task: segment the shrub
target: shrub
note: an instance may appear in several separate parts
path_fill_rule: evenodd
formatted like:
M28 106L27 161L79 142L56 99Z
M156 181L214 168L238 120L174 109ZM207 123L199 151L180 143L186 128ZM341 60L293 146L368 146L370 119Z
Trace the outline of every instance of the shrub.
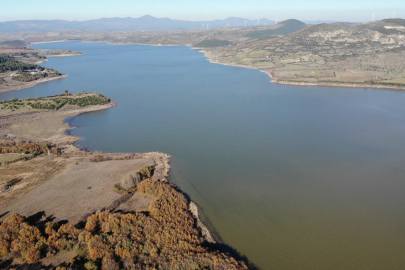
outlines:
M136 188L136 187L141 181L141 177L139 173L137 172L129 172L121 178L120 183L119 182L120 187L126 190L130 190Z
M33 246L31 246L28 250L24 251L22 251L22 256L27 262L27 263L31 264L36 262L39 261L40 257L40 251Z
M102 155L92 155L89 159L89 161L94 162L101 162L105 161L112 160L112 158L108 156Z
M86 262L84 266L87 270L96 270L98 269L94 262L90 261L88 262Z
M149 166L147 165L145 166L138 171L142 178L142 180L146 178L150 178L153 174L154 167L153 166Z

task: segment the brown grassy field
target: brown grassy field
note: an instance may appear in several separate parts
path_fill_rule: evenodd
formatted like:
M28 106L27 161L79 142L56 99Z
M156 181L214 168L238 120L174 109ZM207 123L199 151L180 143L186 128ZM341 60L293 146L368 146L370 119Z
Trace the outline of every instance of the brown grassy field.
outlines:
M0 209L1 215L5 212L4 207L5 204L15 199L45 182L64 169L71 161L65 159L59 158L51 160L46 156L38 157L34 159L26 161L20 161L16 163L0 166ZM12 186L8 188L7 186Z
M114 184L120 181L120 178L130 171L136 171L147 165L153 165L154 161L150 159L116 160L97 162L91 162L86 158L71 158L67 159L59 158L51 161L47 161L47 156L42 158L32 160L31 163L36 163L37 166L33 165L35 172L31 172L31 178L45 178L52 173L45 170L44 165L49 164L50 170L59 167L58 173L41 183L35 182L31 185L35 188L22 195L17 199L0 207L0 216L7 214L1 218L4 219L12 213L19 213L25 216L29 216L44 211L45 215L55 217L56 221L63 220L67 220L75 224L80 221L82 217L101 209L109 207L111 203L120 198L123 195L115 191ZM139 209L143 210L148 207L138 195L130 201L128 206L123 206L120 208L133 211L137 208L137 202L142 202ZM25 169L28 169L28 162L20 162L23 164L11 164L8 169L1 172L11 176L10 170L17 168L21 169L20 176Z
M5 163L3 162L8 162L13 161L22 157L27 156L23 154L13 153L9 153L11 154L0 154L0 164Z
M0 54L18 53L23 52L31 52L35 50L24 48L10 48L4 49L6 48L1 49L0 47Z

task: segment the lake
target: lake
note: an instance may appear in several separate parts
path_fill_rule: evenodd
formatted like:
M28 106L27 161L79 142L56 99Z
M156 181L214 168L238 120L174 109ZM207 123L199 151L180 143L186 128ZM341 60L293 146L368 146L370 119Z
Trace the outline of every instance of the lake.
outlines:
M95 90L118 102L118 106L112 109L80 115L72 120L71 124L79 127L72 134L85 138L78 144L90 149L114 152L141 152L160 151L173 155L172 162L171 180L202 208L206 219L223 242L237 250L261 269L402 269L405 263L405 92L398 91L323 87L303 87L273 84L267 75L259 71L210 63L202 53L187 47L162 47L71 42L64 43L36 44L33 48L75 50L84 52L83 56L50 59L44 64L70 76L68 78L41 84L29 89L0 94L0 99L53 95L68 90L73 93Z

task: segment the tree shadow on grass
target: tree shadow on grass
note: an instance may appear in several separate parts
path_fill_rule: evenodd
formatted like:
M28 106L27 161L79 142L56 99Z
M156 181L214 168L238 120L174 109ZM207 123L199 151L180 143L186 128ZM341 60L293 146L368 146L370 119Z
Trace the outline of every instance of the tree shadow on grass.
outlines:
M51 265L49 266L45 266L40 263L40 262L33 264L28 264L26 263L18 265L12 265L13 260L9 260L5 261L0 261L0 269L7 269L26 270L26 269L33 270L39 270L44 269L49 270L55 268Z
M4 217L6 215L9 213L10 213L10 211L6 211L8 212L4 212L3 214L0 214L0 218Z

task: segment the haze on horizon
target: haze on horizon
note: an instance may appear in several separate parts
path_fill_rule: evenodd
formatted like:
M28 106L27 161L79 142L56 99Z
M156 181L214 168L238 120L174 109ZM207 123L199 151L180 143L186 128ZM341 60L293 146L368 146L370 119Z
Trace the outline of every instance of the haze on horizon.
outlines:
M76 20L80 21L103 18L122 17L131 17L135 18L149 15L160 18L165 17L179 20L202 21L239 17L253 19L266 18L272 20L298 19L304 21L328 20L358 22L371 20L371 14L375 12L375 20L381 20L387 18L392 18L392 11L396 12L395 18L403 18L405 13L405 1L401 0L384 1L350 0L331 0L327 1L319 0L289 0L274 2L259 0L242 1L238 0L225 0L221 1L207 0L197 1L175 0L170 1L158 0L142 1L112 0L81 0L61 1L39 0L35 1L21 0L17 4L13 1L3 1L1 10L6 11L0 18L0 22L20 20Z

